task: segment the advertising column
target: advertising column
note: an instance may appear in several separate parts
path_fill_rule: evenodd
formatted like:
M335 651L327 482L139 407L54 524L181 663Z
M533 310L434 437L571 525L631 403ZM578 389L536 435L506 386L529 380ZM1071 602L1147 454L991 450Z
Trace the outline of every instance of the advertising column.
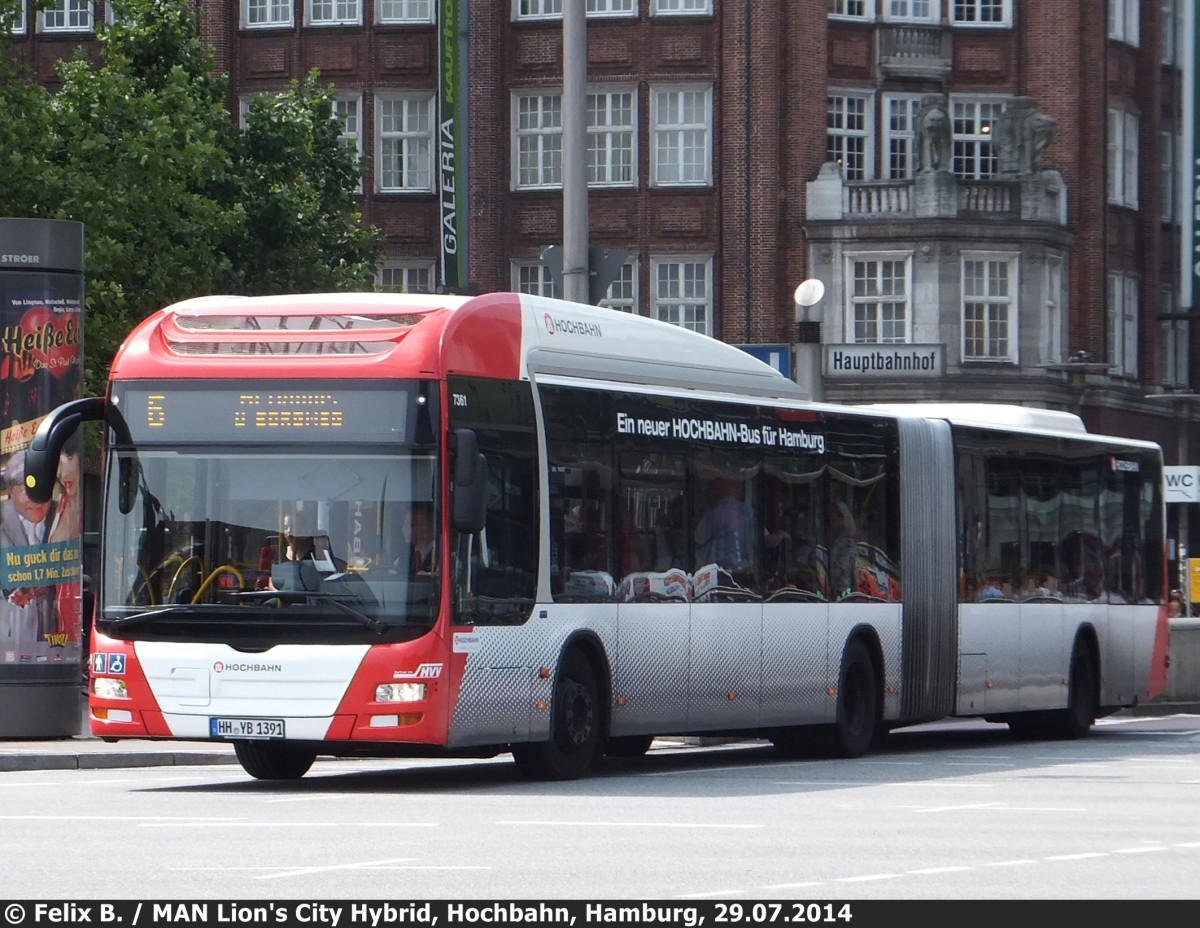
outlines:
M82 635L82 512L80 496L82 449L72 440L63 451L53 499L44 505L31 502L24 489L24 453L45 414L62 403L80 397L82 388L82 327L84 231L81 223L51 220L0 218L0 738L69 736L80 730Z

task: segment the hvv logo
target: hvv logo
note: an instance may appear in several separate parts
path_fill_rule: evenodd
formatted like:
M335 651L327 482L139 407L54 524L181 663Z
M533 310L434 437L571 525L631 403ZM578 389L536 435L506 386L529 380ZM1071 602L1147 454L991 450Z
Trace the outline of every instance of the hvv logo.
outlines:
M1164 499L1166 503L1193 503L1200 502L1200 466L1185 465L1181 466L1164 466Z

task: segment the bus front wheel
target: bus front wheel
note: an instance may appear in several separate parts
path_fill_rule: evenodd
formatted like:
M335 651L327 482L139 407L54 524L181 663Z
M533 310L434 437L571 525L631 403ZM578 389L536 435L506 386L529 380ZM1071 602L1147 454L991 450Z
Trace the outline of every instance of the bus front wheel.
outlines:
M287 780L300 778L309 770L316 757L316 752L290 745L255 741L234 741L234 748L236 756L246 773L257 779L270 780Z
M590 663L577 651L570 651L561 659L556 679L552 704L551 739L547 741L511 745L512 754L520 772L531 780L570 780L582 776L595 760L600 742L600 709L595 676Z

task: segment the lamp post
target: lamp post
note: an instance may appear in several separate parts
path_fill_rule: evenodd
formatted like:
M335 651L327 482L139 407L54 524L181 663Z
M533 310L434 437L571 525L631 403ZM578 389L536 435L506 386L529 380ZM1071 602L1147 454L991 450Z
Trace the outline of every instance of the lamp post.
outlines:
M797 326L796 369L795 381L806 386L812 399L819 401L823 399L820 322L819 315L811 309L824 297L825 289L823 282L813 277L800 282L794 293ZM810 315L817 315L818 319L811 319Z
M1175 465L1182 466L1187 463L1189 456L1190 425L1197 405L1200 401L1200 393L1166 392L1146 395L1144 399L1170 404L1178 420L1176 455ZM1189 506L1198 501L1193 493L1192 497L1175 501L1177 507L1176 542L1175 548L1177 569L1178 587L1183 592L1188 614L1192 612L1188 564L1189 532Z

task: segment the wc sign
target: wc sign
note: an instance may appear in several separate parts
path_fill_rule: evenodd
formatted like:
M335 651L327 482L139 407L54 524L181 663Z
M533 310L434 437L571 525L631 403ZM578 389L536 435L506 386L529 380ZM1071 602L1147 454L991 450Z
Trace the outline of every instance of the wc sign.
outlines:
M1182 466L1164 466L1164 499L1166 503L1193 503L1200 502L1200 466L1186 465Z

